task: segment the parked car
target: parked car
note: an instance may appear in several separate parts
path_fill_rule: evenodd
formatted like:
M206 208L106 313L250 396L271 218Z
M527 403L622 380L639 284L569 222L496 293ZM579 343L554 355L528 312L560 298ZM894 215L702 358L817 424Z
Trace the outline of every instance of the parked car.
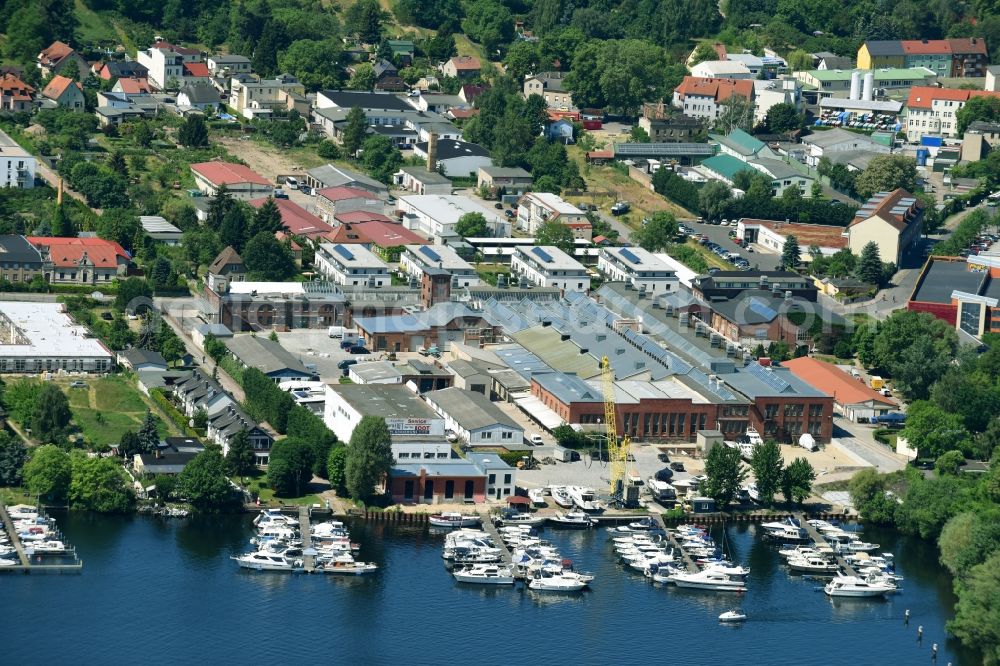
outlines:
M515 217L515 214L513 210L507 209L508 210L504 210L504 214L507 218L511 218Z
M349 367L359 362L355 359L345 359L337 363L337 368L345 371L345 375Z
M494 204L494 208L500 210L504 209L503 208L503 204L500 202L498 202Z
M611 213L616 216L626 214L630 209L630 203L623 201L619 201L614 204L611 208Z
M666 463L670 462L668 454L664 452L662 452L657 455L657 459L662 462Z
M353 345L347 350L352 354L366 354L371 353L364 346L358 345Z
M654 476L656 480L669 483L671 481L674 474L674 471L668 467L660 469L656 472Z
M685 472L684 464L681 462L670 462L669 468L677 472Z
M343 340L340 344L341 350L347 350L351 347L356 345L356 341L350 340Z
M534 445L539 446L543 444L543 441L541 435L537 433L532 433L530 436L530 442Z
M69 384L69 388L87 388L87 383L81 380L75 380Z

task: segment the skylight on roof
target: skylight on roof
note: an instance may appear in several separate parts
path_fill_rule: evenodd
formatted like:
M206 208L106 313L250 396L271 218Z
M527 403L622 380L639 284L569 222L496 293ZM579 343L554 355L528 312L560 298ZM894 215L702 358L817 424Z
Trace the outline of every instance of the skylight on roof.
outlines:
M552 257L546 251L539 247L533 247L532 251L539 259L545 263L552 263L553 261Z
M333 249L345 259L352 262L355 258L352 252L342 245L335 245Z
M630 250L626 248L621 250L620 255L628 261L633 264L637 265L641 264L641 260Z
M432 249L428 246L420 246L419 251L432 261L440 261L441 259L439 255Z

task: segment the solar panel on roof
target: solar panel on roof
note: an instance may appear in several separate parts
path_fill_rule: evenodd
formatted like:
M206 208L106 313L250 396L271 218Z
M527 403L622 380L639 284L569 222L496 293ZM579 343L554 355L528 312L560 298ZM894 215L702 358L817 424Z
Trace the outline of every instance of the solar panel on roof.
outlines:
M776 311L764 302L754 298L750 298L748 306L750 310L768 321L774 319L777 315Z
M636 265L641 264L641 260L629 249L625 248L620 251L620 255L631 263L636 264Z
M335 245L334 250L344 258L350 261L354 260L355 258L352 252L342 245Z
M552 263L553 261L552 257L546 251L539 247L533 247L532 250L533 254L534 254L545 263Z
M436 262L441 260L440 256L432 249L428 246L420 246L419 251L431 260Z
M750 364L746 369L751 375L760 380L777 391L782 392L789 388L790 384L772 371L757 364Z

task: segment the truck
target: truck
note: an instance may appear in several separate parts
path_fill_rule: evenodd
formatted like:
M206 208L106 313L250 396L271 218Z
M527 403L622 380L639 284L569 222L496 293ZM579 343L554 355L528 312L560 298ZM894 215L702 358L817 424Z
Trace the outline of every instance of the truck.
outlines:
M879 391L885 388L885 382L882 377L874 375L870 377L870 385L873 390Z
M331 338L340 340L342 346L350 344L352 345L358 343L358 332L342 326L330 326L328 329L328 336Z

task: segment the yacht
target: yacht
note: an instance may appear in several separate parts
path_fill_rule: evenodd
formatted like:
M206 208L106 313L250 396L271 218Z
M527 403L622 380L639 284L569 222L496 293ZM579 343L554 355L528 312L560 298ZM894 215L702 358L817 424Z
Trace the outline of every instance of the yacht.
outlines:
M789 568L793 571L805 573L822 574L835 574L840 571L837 564L818 556L810 556L808 557L790 558L788 561Z
M760 496L757 484L755 483L749 483L745 489L750 500L756 503L760 503Z
M43 552L54 553L60 553L65 552L66 548L62 541L54 540L47 540L33 543L26 549L38 553Z
M477 564L469 567L453 571L453 576L457 582L491 585L511 585L515 582L511 567L488 564Z
M443 513L431 515L428 520L430 525L435 527L456 528L477 526L481 524L481 518L477 515L468 515L455 512L443 512Z
M587 513L600 513L604 511L604 507L601 503L597 501L596 492L591 488L576 486L568 486L566 489L572 500L576 508Z
M589 528L596 523L587 513L579 512L569 512L565 513L559 512L553 517L549 517L547 520L557 527L570 528L585 529Z
M694 573L675 573L668 578L679 587L717 591L728 591L743 592L747 590L744 580L710 569Z
M871 578L861 578L850 576L838 576L824 586L824 592L830 597L873 597L882 596L896 591L896 587L890 580Z
M545 524L546 517L528 513L513 513L500 518L500 523L505 526L524 526L533 527Z
M573 508L574 502L566 487L562 486L551 486L550 488L553 499L557 505L563 508Z
M544 496L544 490L540 488L533 488L528 491L528 496L531 501L533 506L538 507L547 507L547 502Z
M375 572L378 568L377 564L369 562L358 562L349 554L341 554L331 559L325 559L322 563L317 566L317 571L327 574L336 575L361 575Z
M248 553L238 556L232 556L231 558L239 563L240 567L260 571L292 571L296 568L301 567L301 561L297 560L290 560L282 554L268 551L256 551L258 552Z
M720 614L718 618L720 622L728 622L732 623L745 621L747 618L746 614L739 610L731 610Z
M764 530L767 537L785 542L805 542L811 540L805 529L788 521L784 522L770 522L761 524L761 528Z
M845 544L840 544L840 550L842 551L854 553L868 553L876 551L880 548L880 544L875 544L858 540L853 540Z
M750 571L748 568L726 562L724 563L713 563L708 565L705 569L731 576L740 576L740 577L749 575Z
M540 571L528 584L529 589L540 591L571 592L580 591L587 587L589 581L579 574L569 571L562 571L558 573L551 573L544 571Z
M278 525L295 528L299 526L298 520L285 515L276 509L265 509L254 519L253 524L258 527L266 525Z

